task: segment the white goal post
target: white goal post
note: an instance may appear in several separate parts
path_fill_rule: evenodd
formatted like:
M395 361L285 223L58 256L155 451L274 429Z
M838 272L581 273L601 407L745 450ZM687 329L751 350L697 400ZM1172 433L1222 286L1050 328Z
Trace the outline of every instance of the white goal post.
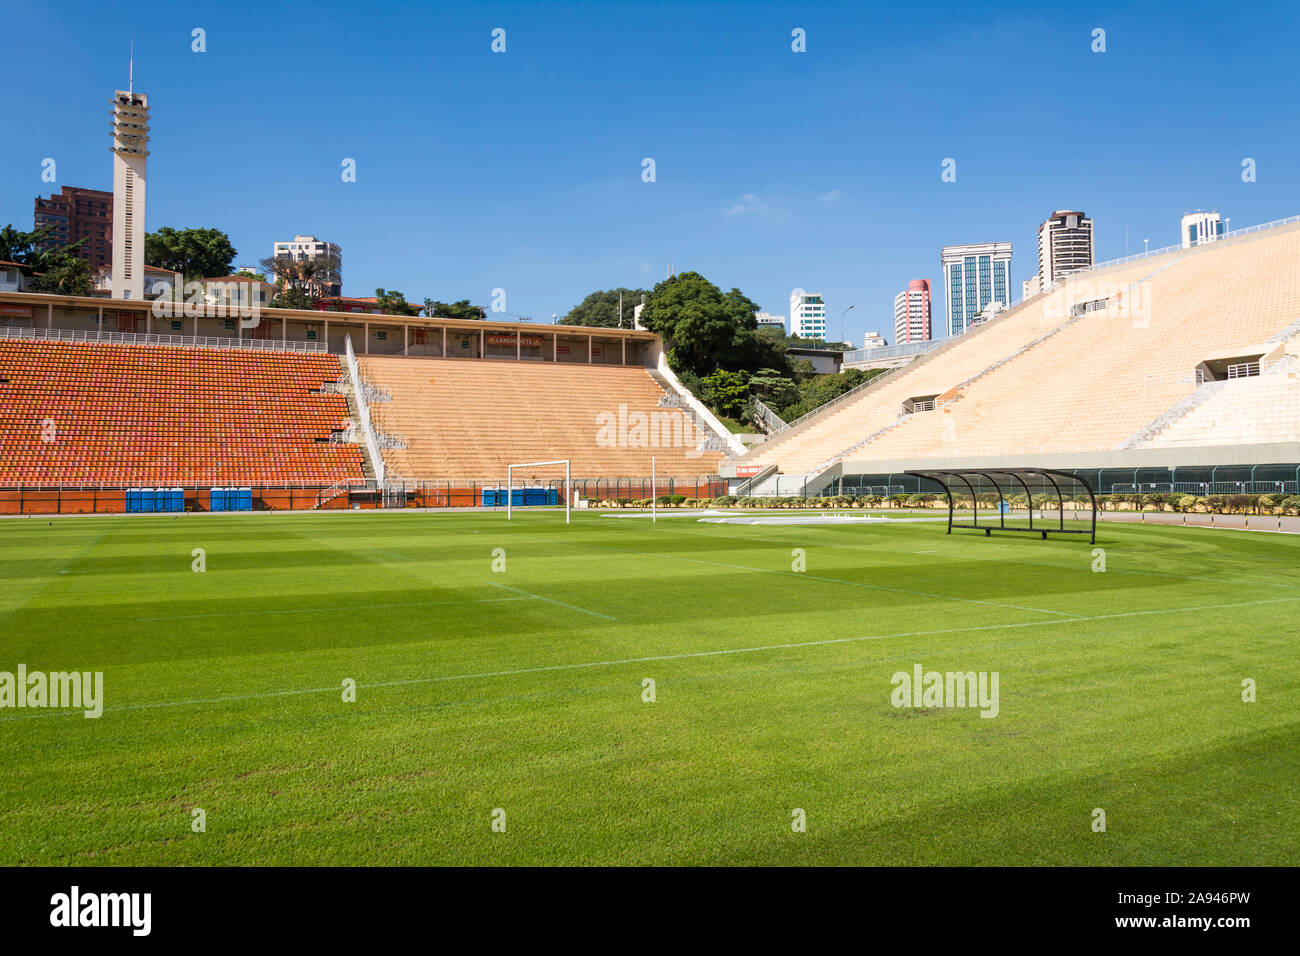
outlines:
M565 468L564 490L565 512L565 520L566 524L570 523L572 493L570 469L570 459L562 460L540 461L509 464L507 471L507 519L512 521L513 477L513 469L520 468L563 464Z

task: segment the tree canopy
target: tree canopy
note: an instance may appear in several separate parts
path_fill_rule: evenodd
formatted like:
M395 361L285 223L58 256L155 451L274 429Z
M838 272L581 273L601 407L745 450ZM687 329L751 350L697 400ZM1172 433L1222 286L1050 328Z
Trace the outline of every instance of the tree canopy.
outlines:
M662 336L669 363L684 385L718 413L741 421L747 417L751 398L755 396L787 420L811 410L880 373L876 370L817 375L808 360L789 357L786 349L797 346L827 348L834 345L786 336L781 330L759 329L755 316L758 306L736 288L725 293L697 272L677 274L656 285L640 318L644 327Z
M0 233L0 260L15 262L26 267L32 274L27 284L27 291L68 295L89 295L93 287L89 264L76 253L86 239L45 250L37 248L51 236L53 226L48 226L28 232L17 230L10 223Z
M425 297L424 302L424 314L429 317L434 317L473 320L485 320L487 311L481 307L472 305L468 299L463 299L453 303L447 303Z
M699 273L685 271L656 284L641 315L642 324L663 338L671 368L678 372L685 371L702 377L719 368L735 371L765 368L786 371L788 366L783 349L770 339L758 334L755 316L759 306L734 287L726 294Z
M188 280L227 276L237 253L226 233L214 228L187 228L179 230L165 226L145 237L145 261L148 265L180 273Z
M617 288L593 292L564 316L563 324L593 327L632 328L635 308L641 301L642 296L649 297L650 291L642 289ZM620 293L622 297L622 310L621 317L619 311Z
M341 258L332 254L300 259L287 254L282 254L260 259L259 264L272 279L279 292L277 298L299 302L306 301L306 305L289 307L309 308L314 300L337 292L331 288L333 276L341 271Z
M402 292L395 290L387 290L381 287L375 290L376 301L381 313L385 314L410 316L419 314L419 305L412 303L408 303Z

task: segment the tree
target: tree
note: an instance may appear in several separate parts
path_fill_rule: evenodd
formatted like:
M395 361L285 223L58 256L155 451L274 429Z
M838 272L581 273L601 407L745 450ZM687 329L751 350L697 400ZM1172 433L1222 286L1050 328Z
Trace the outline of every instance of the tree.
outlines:
M10 223L0 233L0 260L28 264L29 258L33 253L36 245L45 240L52 233L53 226L46 226L32 232L24 232L15 229Z
M470 320L486 320L486 310L481 307L472 305L467 298L453 303L446 303L425 297L424 302L424 314L429 317L434 317Z
M299 309L311 309L314 305L313 297L306 292L299 289L283 288L271 299L270 306L274 308Z
M53 227L48 226L29 232L18 231L10 223L0 233L0 260L15 262L26 267L32 275L27 287L29 291L52 294L73 295L90 295L93 286L89 264L76 253L86 243L85 239L48 249L37 248L51 235Z
M180 273L188 280L227 276L237 253L226 233L214 228L189 228L178 230L171 227L162 227L156 232L147 234L145 241L145 261L148 265Z
M821 406L860 384L882 373L881 369L862 370L852 369L844 372L818 375L810 375L799 384L797 398L784 406L777 404L772 406L787 420L803 415ZM794 364L800 364L801 359Z
M702 380L706 393L706 400L717 410L726 415L737 417L742 417L748 404L749 390L749 376L746 372L717 369Z
M375 293L378 308L382 314L401 315L408 316L418 313L419 307L407 301L402 293L396 290L386 290L382 288L376 288Z
M35 275L28 284L28 291L53 294L76 296L85 296L91 293L93 285L88 261L68 250L72 247L65 247L57 251L57 255L45 265L42 273Z
M799 388L793 379L771 368L761 368L750 376L749 381L750 394L760 399L763 403L776 410L798 401L800 397Z
M294 298L299 301L304 295L308 302L327 296L334 291L330 288L341 269L341 261L338 256L326 255L303 259L298 259L284 253L259 260L260 266L271 276L280 294L295 293Z
M674 275L656 285L642 313L642 325L660 335L668 352L668 361L675 371L685 369L702 376L718 368L733 370L752 369L759 357L769 357L771 342L757 336L756 304L734 288L725 295L702 275L693 271ZM778 367L785 365L779 356L776 363L764 363Z
M618 288L593 292L564 316L563 324L593 327L628 328L633 327L634 309L641 301L641 297L651 295L647 290ZM620 294L622 298L622 313L619 312Z

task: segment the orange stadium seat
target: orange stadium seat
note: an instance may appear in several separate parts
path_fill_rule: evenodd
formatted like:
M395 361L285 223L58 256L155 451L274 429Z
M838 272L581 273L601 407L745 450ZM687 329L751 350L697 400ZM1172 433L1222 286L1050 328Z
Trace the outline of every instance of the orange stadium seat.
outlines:
M94 483L206 485L334 481L363 477L362 456L357 446L328 441L332 432L342 429L349 416L346 400L337 394L318 394L323 383L337 380L342 372L337 356L87 343L0 340L0 484Z

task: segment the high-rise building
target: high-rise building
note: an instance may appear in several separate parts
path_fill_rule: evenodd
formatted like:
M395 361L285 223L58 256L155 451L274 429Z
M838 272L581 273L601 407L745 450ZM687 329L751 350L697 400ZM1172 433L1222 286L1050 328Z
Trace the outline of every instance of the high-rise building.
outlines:
M117 90L113 100L113 146L114 160L111 261L112 265L111 297L122 299L143 299L145 294L144 262L147 146L149 139L149 108L147 95Z
M894 304L894 324L895 344L900 345L912 342L930 340L932 336L932 318L931 285L928 279L910 280L908 289L897 294Z
M1040 292L1038 276L1035 276L1022 282L1022 300L1026 300L1036 295Z
M314 236L295 235L292 241L275 242L273 252L275 258L287 257L299 262L328 257L337 259L337 268L324 269L313 277L317 297L341 297L341 247L336 243L321 240Z
M76 250L76 254L88 262L92 271L111 265L113 211L113 194L106 191L64 186L58 194L51 194L48 198L36 197L34 204L34 228L38 230L46 226L53 226L50 238L39 244L38 249L47 250L70 244L85 239L85 244Z
M1040 225L1038 233L1039 277L1039 288L1044 291L1070 274L1092 267L1094 260L1093 221L1079 211L1067 211L1057 210Z
M1010 267L1013 245L1009 242L986 242L945 246L941 250L941 263L944 275L949 336L962 334L969 326L972 320L993 301L1001 302L1005 306L1010 306Z
M826 339L826 318L825 305L821 295L805 293L801 290L795 290L790 296L790 323L791 335L802 338L822 340Z
M1184 215L1181 220L1182 248L1188 248L1223 238L1226 234L1226 226L1217 211L1205 211L1197 210Z

